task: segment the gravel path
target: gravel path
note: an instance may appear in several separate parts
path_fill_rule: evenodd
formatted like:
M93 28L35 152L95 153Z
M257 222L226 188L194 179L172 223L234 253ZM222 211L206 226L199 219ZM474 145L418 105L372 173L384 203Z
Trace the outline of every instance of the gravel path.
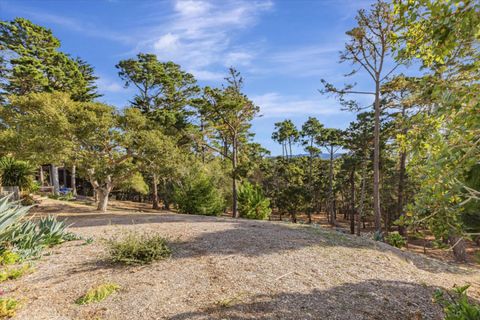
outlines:
M177 214L166 212L156 213L114 210L106 214L93 213L90 207L48 201L38 211L59 213L60 217L67 217L72 231L85 237L94 237L95 241L86 245L81 241L73 241L51 249L49 253L35 263L36 272L19 279L2 284L7 295L21 299L23 305L15 318L32 320L97 319L324 319L442 319L442 310L431 302L432 293L437 287L449 288L456 284L471 284L470 294L480 299L480 271L471 267L453 265L398 250L380 243L314 227L277 222L238 220ZM172 240L173 256L169 259L142 267L121 267L108 264L101 239L122 235L129 230L160 234ZM122 287L121 291L101 302L83 306L75 305L74 301L88 289L103 282L116 282Z

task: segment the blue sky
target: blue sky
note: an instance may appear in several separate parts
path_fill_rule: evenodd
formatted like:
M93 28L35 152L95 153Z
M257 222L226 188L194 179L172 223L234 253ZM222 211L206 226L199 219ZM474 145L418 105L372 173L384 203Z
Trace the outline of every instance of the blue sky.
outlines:
M5 21L18 17L25 17L40 25L50 28L61 41L63 51L82 58L92 64L100 78L98 85L103 96L100 100L121 108L126 106L134 93L133 89L125 89L117 74L115 66L120 60L133 57L139 52L156 54L163 61L172 60L195 75L201 85L221 85L229 66L234 66L241 71L245 81L245 92L260 108L263 116L253 121L253 130L256 134L255 140L276 154L281 153L281 148L270 139L275 122L290 118L299 127L310 116L315 116L328 127L345 128L356 115L341 110L339 103L332 97L323 96L316 90L321 87L320 79L324 78L340 86L346 82L358 82L358 88L367 89L372 87L370 78L360 72L354 78L346 80L343 75L351 71L351 66L338 63L338 52L343 49L346 38L345 32L355 25L354 17L358 9L367 8L372 1L366 0L206 0L137 1L105 0L76 1L72 0L42 1L0 0L0 18ZM364 104L370 104L371 97L359 96L359 100ZM303 152L298 145L296 152Z

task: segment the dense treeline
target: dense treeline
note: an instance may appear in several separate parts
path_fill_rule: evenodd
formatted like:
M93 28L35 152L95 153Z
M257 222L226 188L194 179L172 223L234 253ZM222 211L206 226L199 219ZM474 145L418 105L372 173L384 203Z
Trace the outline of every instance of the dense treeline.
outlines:
M272 138L282 146L282 156L267 158L269 152L253 141L251 122L261 111L243 92L243 78L237 70L230 68L221 88L200 87L194 76L175 63L159 61L155 55L141 53L116 65L120 79L135 91L128 108L121 110L99 102L94 68L80 58L74 58L60 50L60 41L47 29L21 18L0 23L0 74L1 78L0 151L5 163L4 177L15 168L13 158L20 162L17 166L65 165L70 168L74 194L76 174L90 183L97 198L99 210L106 212L110 193L138 194L152 202L154 207L177 208L180 212L211 215L231 212L233 217L267 219L272 211L297 222L299 214L306 214L309 224L315 214L326 213L329 223L335 226L340 215L349 221L351 233L359 234L367 221L374 222L376 238L382 239L385 232L396 230L403 236L428 230L434 234L440 244L449 244L459 261L465 259L465 239L480 232L479 196L480 182L480 156L479 57L478 46L479 4L473 1L396 1L392 5L379 1L367 10L360 10L357 16L357 26L346 33L349 39L340 57L341 62L353 63L354 71L348 77L362 71L371 78L371 91L360 91L350 84L341 89L323 79L320 93L335 95L343 107L357 113L357 118L343 130L325 127L319 119L310 116L299 129L290 119L276 123ZM372 96L372 106L361 106L351 98L359 94ZM294 146L302 146L307 156L295 157L292 151ZM32 183L22 180L21 188L27 192L35 189ZM20 176L31 175L32 171L26 168ZM2 177L3 185L14 183Z

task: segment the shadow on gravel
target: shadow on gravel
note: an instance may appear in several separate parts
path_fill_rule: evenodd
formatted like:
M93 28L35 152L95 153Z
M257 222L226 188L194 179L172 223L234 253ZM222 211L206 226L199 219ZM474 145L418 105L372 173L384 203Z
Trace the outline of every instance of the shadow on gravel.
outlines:
M169 318L170 320L203 319L219 320L224 319L235 320L266 319L340 319L345 320L349 319L362 320L372 319L385 320L411 320L442 319L443 315L441 307L432 302L432 296L435 288L406 282L386 281L368 281L359 283L341 285L325 291L316 289L308 293L284 293L272 295L258 295L243 297L226 297L226 301L220 301L213 305L194 312L181 313Z
M203 233L185 242L176 243L177 253L174 258L193 257L207 255L240 255L250 257L288 251L294 251L306 247L343 247L377 251L394 254L406 262L414 265L419 269L434 273L439 272L462 274L471 273L471 269L437 260L417 254L400 250L384 243L325 229L317 226L303 225L297 225L289 223L275 223L264 221L235 220L234 228Z
M173 244L176 251L174 258L194 257L208 255L240 255L250 257L280 252L297 250L304 247L321 246L357 248L369 249L390 252L420 269L431 272L462 273L468 273L469 269L412 253L402 251L385 244L322 228L315 225L306 225L281 222L257 221L224 217L214 217L173 213L168 211L153 212L113 211L106 213L95 212L91 207L81 206L75 207L60 203L44 208L37 213L42 214L53 212L62 212L58 219L65 220L75 228L92 227L98 227L110 225L124 226L139 225L152 225L149 230L155 229L155 224L166 224L173 223L187 227L199 223L227 224L226 228L209 232L207 224L205 232L199 232L198 235L183 242Z

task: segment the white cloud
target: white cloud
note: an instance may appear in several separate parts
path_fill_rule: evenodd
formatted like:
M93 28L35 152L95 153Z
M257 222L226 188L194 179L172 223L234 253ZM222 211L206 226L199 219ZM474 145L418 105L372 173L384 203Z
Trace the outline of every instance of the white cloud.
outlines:
M248 52L244 51L234 51L236 52L231 52L227 54L226 53L224 65L227 67L234 66L245 66L250 65L250 64L254 57L253 53Z
M217 72L205 70L200 70L190 69L192 70L188 70L195 75L196 79L200 80L211 81L220 81L225 78L225 72Z
M104 77L100 77L97 81L97 85L100 92L111 92L115 93L120 92L125 90L125 89L122 85L115 81L108 79Z
M172 60L180 64L189 71L193 73L200 79L210 80L219 78L217 73L211 70L221 67L230 66L247 66L255 56L254 50L249 50L249 44L245 45L240 49L233 46L235 36L242 30L254 26L261 14L271 9L274 4L268 0L255 1L247 0L213 1L199 0L176 0L173 5L174 14L170 16L166 23L162 23L151 30L152 35L149 40L143 41L139 44L139 49L146 51L153 50L161 60Z
M193 16L205 14L211 7L211 6L208 2L195 0L185 0L183 1L176 1L175 6L174 4L175 11L176 11L185 16Z
M160 51L164 50L170 52L174 51L178 48L179 44L178 42L179 38L178 36L171 33L167 33L159 38L154 44L153 46L155 50Z
M341 109L339 103L332 98L326 98L319 95L319 99L302 99L295 96L285 96L275 92L272 92L261 95L253 96L252 99L256 105L260 106L260 112L264 118L268 118L285 117L299 115L303 116L307 115L332 115L344 113Z

